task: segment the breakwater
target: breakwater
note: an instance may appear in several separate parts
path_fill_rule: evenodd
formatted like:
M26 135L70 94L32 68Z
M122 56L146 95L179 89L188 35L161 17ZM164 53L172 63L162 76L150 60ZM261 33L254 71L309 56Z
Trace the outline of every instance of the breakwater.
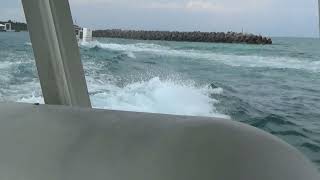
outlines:
M127 30L111 29L109 30L97 30L93 32L93 36L96 37L119 38L129 39L146 40L152 40L175 41L199 42L225 43L235 43L256 44L272 44L272 39L270 38L259 35L231 32L223 33L225 32L182 32L160 31L141 31Z

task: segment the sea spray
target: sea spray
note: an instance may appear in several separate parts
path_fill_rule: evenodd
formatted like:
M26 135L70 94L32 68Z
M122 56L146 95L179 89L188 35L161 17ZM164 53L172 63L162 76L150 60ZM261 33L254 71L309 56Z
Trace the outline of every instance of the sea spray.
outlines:
M219 113L214 107L214 105L220 102L210 96L223 93L223 88L212 88L209 86L197 87L192 84L185 84L182 82L177 82L170 80L161 80L158 76L147 81L137 82L122 87L112 84L106 84L100 81L89 80L89 92L91 96L92 103L94 108L95 108L141 112L158 113L178 115L205 116L211 117L230 118L229 116ZM28 103L44 103L43 97L34 92L29 96L24 96L17 101Z
M94 106L100 108L118 110L135 111L142 112L159 113L181 115L204 116L230 118L229 117L218 112L214 107L214 105L219 102L209 96L213 94L219 94L223 92L222 88L211 89L209 86L197 87L192 84L185 84L182 82L177 82L170 80L161 80L158 76L147 81L137 82L121 87L111 84L108 85L100 83L93 85L89 85L92 94L91 98Z

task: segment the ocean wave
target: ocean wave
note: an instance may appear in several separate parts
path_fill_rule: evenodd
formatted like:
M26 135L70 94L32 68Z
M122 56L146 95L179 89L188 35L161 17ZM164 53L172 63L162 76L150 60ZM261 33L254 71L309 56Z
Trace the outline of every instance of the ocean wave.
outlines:
M0 62L0 69L7 69L11 67L14 63L6 61L2 61L4 62Z
M128 52L126 53L127 57L134 59L136 59L136 57L134 53L132 52Z
M287 131L283 131L275 132L277 131L272 131L271 134L279 136L293 136L303 138L308 138L310 137L306 137L308 136L304 134L294 130L285 130Z
M147 81L137 82L129 84L124 87L119 87L115 85L95 82L93 85L89 79L89 86L91 94L91 97L94 107L105 109L132 111L142 112L157 113L180 115L203 116L227 118L231 118L228 116L220 113L214 108L214 104L218 103L218 101L210 97L210 94L218 94L224 91L220 88L212 89L208 87L197 87L191 84L185 84L181 82L177 82L170 80L161 80L157 77L156 77Z
M296 127L297 125L289 121L285 118L281 116L273 114L267 116L262 118L257 118L250 121L254 121L249 123L251 124L251 125L261 129L265 128L269 125L273 125L282 126L287 126Z
M36 63L32 60L28 58L29 59L24 59L18 60L13 58L18 58L16 57L9 57L11 58L6 58L6 60L4 61L0 61L0 69L5 69L9 70L10 66L11 67L22 65L29 64L31 63L33 64Z
M30 42L25 42L24 45L27 46L32 46L32 43Z
M80 42L80 46L90 48L97 48L115 50L119 51L138 52L147 52L145 51L154 52L161 52L165 50L170 50L170 48L163 46L155 44L149 43L143 43L129 44L125 44L107 43L102 43L98 41L93 41L89 42Z
M230 117L220 113L216 110L214 105L220 102L210 96L214 94L219 94L223 93L223 88L210 88L210 86L197 87L193 84L178 82L171 80L160 80L160 78L156 77L147 81L137 82L129 84L123 87L120 87L112 83L106 83L102 81L87 77L90 96L94 108L140 112L157 113L177 115L202 116L215 117L230 119ZM37 93L32 93L31 95L21 97L17 102L32 103L38 103L43 104L44 102L43 97Z
M17 102L24 103L37 103L44 104L44 100L43 97L38 95L32 94L32 95L25 97L20 98Z
M2 101L5 102L13 102L34 103L41 103L45 102L43 101L41 89L40 84L37 78L31 79L31 78L26 82L14 82L15 78L10 75L6 75L8 76L4 79L1 75L0 82L0 86L2 81L5 85L6 86L1 88L3 89L0 89L0 96L2 96Z
M213 61L227 65L235 67L263 68L264 67L276 69L290 69L305 70L315 72L320 72L320 61L312 61L304 59L300 59L291 57L278 57L274 56L266 57L268 56L250 55L239 55L225 54L215 53L207 51L193 50L176 50L169 47L159 45L150 43L125 44L107 43L102 43L98 41L91 42L86 42L79 44L84 47L91 48L97 47L103 49L118 51L132 52L144 52L151 53L163 56L173 56L186 58L193 59L199 59Z
M309 143L305 143L301 145L301 147L306 148L313 152L318 153L320 152L320 146L319 146L315 144Z

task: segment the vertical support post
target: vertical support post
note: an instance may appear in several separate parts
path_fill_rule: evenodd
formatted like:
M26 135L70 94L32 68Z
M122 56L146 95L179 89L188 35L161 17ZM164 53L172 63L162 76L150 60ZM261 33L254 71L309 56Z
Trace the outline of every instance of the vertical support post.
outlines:
M35 57L44 99L46 104L75 106L80 107L91 107L88 91L85 79L83 67L80 58L79 48L77 43L69 4L68 0L22 0L24 10Z

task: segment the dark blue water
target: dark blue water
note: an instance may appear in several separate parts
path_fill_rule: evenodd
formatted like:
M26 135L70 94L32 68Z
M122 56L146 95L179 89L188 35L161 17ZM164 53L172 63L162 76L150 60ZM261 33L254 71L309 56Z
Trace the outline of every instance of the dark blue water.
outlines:
M224 117L250 124L278 136L293 145L309 157L320 169L320 40L313 39L274 38L274 45L266 46L259 45L194 43L126 40L118 39L99 39L90 43L81 43L80 47L90 93L91 99L95 107L100 108L173 114ZM0 33L0 101L37 102L43 102L30 42L27 33Z

